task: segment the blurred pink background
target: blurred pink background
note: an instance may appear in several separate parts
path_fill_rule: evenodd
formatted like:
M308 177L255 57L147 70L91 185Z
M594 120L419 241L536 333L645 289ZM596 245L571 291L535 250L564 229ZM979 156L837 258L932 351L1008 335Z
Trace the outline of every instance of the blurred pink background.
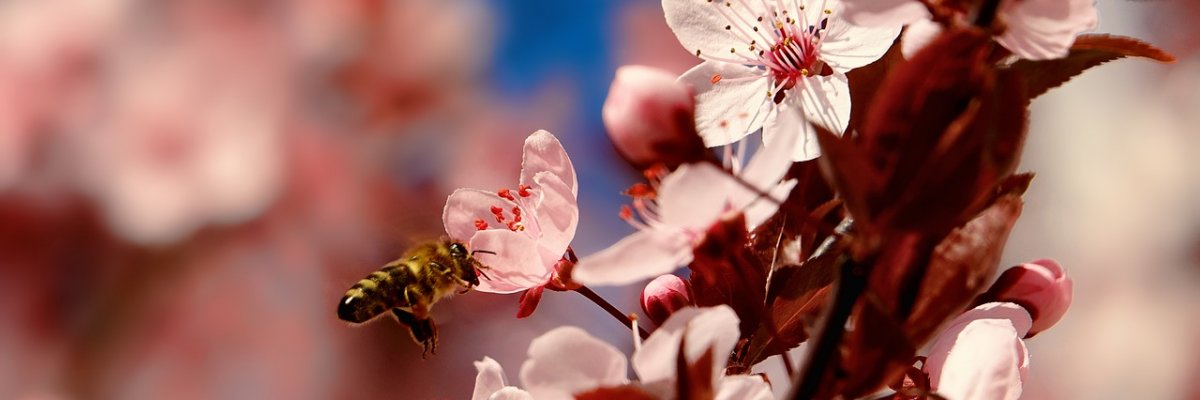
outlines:
M620 190L638 177L612 153L599 123L600 108L615 66L637 62L681 72L697 62L675 42L656 1L448 0L8 0L0 6L0 399L469 398L476 359L495 357L515 380L530 339L558 325L579 325L620 347L631 349L629 333L577 294L548 292L534 317L515 320L517 295L467 294L438 304L434 312L442 337L438 355L423 360L405 330L388 319L357 328L337 320L333 307L346 288L414 243L442 236L441 205L455 187L510 187L517 177L522 139L536 129L549 129L562 140L580 172L581 227L574 246L583 255L601 249L632 230L617 218ZM1176 54L1181 62L1169 66L1126 60L1101 67L1037 101L1023 167L1038 173L1003 263L1050 257L1060 261L1076 281L1075 305L1058 326L1031 341L1032 367L1024 398L1200 398L1200 219L1200 174L1196 174L1200 119L1200 7L1192 0L1129 1L1100 1L1101 31L1145 38ZM598 290L623 310L636 311L639 287Z

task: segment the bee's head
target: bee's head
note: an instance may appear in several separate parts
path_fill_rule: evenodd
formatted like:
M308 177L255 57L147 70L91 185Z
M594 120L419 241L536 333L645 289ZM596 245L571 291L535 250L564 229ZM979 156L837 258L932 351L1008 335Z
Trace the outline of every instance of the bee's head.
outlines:
M462 243L458 242L452 242L449 246L449 252L451 257L459 260L466 259L470 254L467 249Z

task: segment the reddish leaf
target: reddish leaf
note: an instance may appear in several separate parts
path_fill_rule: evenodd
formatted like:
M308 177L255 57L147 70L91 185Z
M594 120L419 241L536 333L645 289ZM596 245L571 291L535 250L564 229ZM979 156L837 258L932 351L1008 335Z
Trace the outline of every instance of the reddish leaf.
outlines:
M575 394L575 400L659 400L655 396L646 392L635 386L629 385L623 386L597 388L586 392Z
M939 327L952 317L962 312L974 297L985 290L996 272L1008 235L1021 212L1023 202L1018 195L1006 195L962 228L955 230L935 248L929 270L922 283L921 293L906 326L910 338L920 345L929 340Z
M1115 60L1127 57L1140 57L1170 64L1176 60L1172 55L1152 45L1133 38L1100 34L1078 36L1070 52L1065 58L1035 61L1031 60L1020 60L1012 64L1010 69L1025 77L1028 96L1031 100L1054 88L1058 87L1090 68Z
M898 36L891 47L881 58L866 66L854 69L847 73L852 106L848 128L848 132L861 131L861 125L877 93L891 69L904 61L900 48L900 40Z
M710 227L704 238L694 250L694 258L689 267L692 271L690 279L693 293L693 301L697 306L706 307L724 304L730 306L739 316L741 337L747 337L757 329L765 302L766 269L750 251L747 243L749 234L745 227L744 216L738 215L737 217L719 222Z
M768 291L768 312L763 323L750 341L747 350L748 365L753 365L771 356L783 353L807 340L814 321L820 312L824 308L835 278L835 260L844 254L847 246L844 241L838 241L834 248L826 251L816 258L799 265L789 265L775 271L771 278L771 286Z

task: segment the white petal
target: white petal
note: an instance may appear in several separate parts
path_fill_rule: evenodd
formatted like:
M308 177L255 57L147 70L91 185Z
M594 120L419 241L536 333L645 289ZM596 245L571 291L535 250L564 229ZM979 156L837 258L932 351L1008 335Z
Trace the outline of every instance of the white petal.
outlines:
M799 107L792 102L784 102L783 107L779 107L769 120L764 130L774 132L770 142L764 137L764 144L753 156L739 175L739 178L761 190L765 190L773 186L782 179L793 164L791 157L795 147L801 144L797 141L801 141L800 128L803 121ZM779 132L787 132L789 135L778 135ZM780 124L791 126L783 129Z
M489 399L492 395L506 386L502 368L495 360L485 356L483 360L474 362L474 365L478 372L473 393L472 400L482 400Z
M623 353L607 343L592 336L578 327L567 326L554 329L533 340L528 351L529 358L522 366L520 375L523 386L538 399L555 398L569 398L573 394L603 386L615 386L627 383L627 361Z
M843 0L845 18L849 23L864 26L879 26L902 25L910 23L919 19L931 17L928 11L921 2L913 0Z
M727 172L711 164L684 164L662 180L658 190L658 201L661 219L664 224L691 232L703 232L718 220L720 216L732 209L729 200L729 188L736 183Z
M577 195L577 177L572 163L564 148L554 135L544 130L539 130L532 134L526 139L523 150L522 167L520 183L531 184L538 173L547 171L555 175L570 188L572 195Z
M583 258L574 268L572 274L573 280L586 285L624 285L671 272L691 260L691 248L685 237L665 231L648 231L635 232L606 249Z
M687 51L702 57L708 55L736 58L736 54L731 53L730 49L736 49L745 55L750 55L749 42L741 38L742 34L750 29L743 21L753 21L759 13L758 8L749 10L742 6L746 2L737 2L730 7L723 1L689 0L662 0L666 23L673 31L681 44ZM727 30L726 25L732 28Z
M772 400L773 397L770 385L759 376L741 375L723 376L720 380L715 398L717 400Z
M761 127L768 114L769 106L770 79L763 70L742 65L719 62L707 61L687 71L680 77L680 81L689 84L696 93L696 128L707 146L711 147L729 144L737 141ZM751 77L763 75L760 80Z
M676 374L676 361L681 341L686 337L685 359L691 362L697 359L711 348L713 352L713 376L722 376L729 354L739 337L739 319L732 309L724 305L706 308L685 308L677 311L645 341L631 359L635 371L644 383L675 380Z
M1037 60L1058 58L1066 56L1077 35L1085 31L1094 29L1098 22L1097 12L1093 0L1024 0L1020 2L1010 2L1010 6L1001 11L1007 27L1006 32L995 40L1022 58Z
M776 107L778 111L765 125L763 131L763 138L764 146L774 149L787 149L786 157L788 161L806 161L820 156L820 149L813 131L806 120L803 104L797 97L808 95L808 91L804 91L803 86L788 92L788 99Z
M891 46L901 31L902 23L895 23L873 27L865 27L852 24L842 18L844 11L838 10L829 16L828 28L819 48L819 57L837 72L844 73L852 69L867 65L879 59Z
M760 198L756 193L743 207L742 211L745 217L745 222L748 230L752 230L757 227L771 217L778 210L779 204L764 198ZM768 192L771 198L778 199L782 202L798 182L794 179L790 179L777 185Z
M510 387L505 387L493 394L488 400L534 400L534 397L530 393L515 387L508 386Z
M943 26L928 19L923 19L910 24L904 32L901 41L901 50L903 55L906 59L910 58L923 48L943 31Z

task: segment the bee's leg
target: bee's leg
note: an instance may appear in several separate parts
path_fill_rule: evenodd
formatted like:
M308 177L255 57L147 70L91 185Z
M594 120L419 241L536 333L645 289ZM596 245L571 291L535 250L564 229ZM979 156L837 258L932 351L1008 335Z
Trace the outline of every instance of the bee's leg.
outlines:
M438 342L438 337L436 325L432 319L428 318L419 318L413 314L395 307L392 311L398 322L408 327L413 338L417 343L423 346L422 358L428 353L436 355L436 351Z

